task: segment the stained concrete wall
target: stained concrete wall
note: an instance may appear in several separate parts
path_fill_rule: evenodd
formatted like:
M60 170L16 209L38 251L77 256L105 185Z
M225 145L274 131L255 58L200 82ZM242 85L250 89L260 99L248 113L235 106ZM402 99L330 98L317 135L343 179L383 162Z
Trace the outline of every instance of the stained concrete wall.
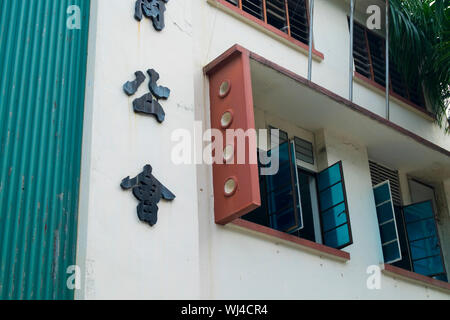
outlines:
M134 1L114 0L91 1L93 8L91 18L88 89L86 112L80 206L78 262L83 271L82 289L77 292L77 299L124 299L191 298L198 297L199 268L198 215L196 177L197 173L195 165L176 166L171 160L172 147L171 136L175 130L184 129L193 133L194 123L194 68L191 5L186 1L171 1L168 6L166 26L163 32L157 33L149 20L145 19L140 23L134 20ZM152 165L155 176L177 196L176 202L159 202L159 221L154 229L139 221L136 212L138 202L131 193L121 190L120 185L123 178L138 175L146 164ZM158 84L170 87L172 93L168 101L160 101L166 112L166 121L160 125L153 117L134 114L132 101L148 92L148 78L134 97L127 97L121 88L124 83L134 79L134 72L138 70L145 72L152 67L162 76Z

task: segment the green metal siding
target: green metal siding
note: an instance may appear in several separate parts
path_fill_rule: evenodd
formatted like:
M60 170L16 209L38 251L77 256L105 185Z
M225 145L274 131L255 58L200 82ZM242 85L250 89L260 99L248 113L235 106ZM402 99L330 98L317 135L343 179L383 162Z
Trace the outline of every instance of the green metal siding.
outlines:
M75 293L67 288L67 267L75 264L76 250L77 220L86 68L88 27L90 0L0 0L0 208L0 299L73 299ZM70 5L78 5L81 10L81 29L68 30L66 21L70 15L66 11Z

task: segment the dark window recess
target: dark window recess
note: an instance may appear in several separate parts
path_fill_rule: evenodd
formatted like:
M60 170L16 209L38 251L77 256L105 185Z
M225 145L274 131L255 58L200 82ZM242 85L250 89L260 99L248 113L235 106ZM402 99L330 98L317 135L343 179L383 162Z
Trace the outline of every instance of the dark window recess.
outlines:
M240 2L237 0L225 0L229 3L232 4L247 13L287 34L293 38L305 44L309 45L309 22L307 6L305 0L243 0Z
M354 49L353 49L355 69L357 73L376 83L381 86L386 87L386 69L385 46L385 39L361 25L355 22L354 27ZM389 71L389 87L391 92L403 98L412 102L416 105L425 108L425 104L422 91L418 83L411 84L407 84L403 76L399 71L394 62L390 58Z
M297 40L305 44L309 44L309 22L308 11L306 6L305 1L300 0L288 0L288 10L290 26L290 35Z
M296 236L315 242L316 240L316 234L314 224L313 199L314 201L315 199L311 193L311 183L316 179L315 175L305 171L301 169L298 169L299 184L300 190L302 210L304 228L296 232Z
M425 106L424 98L418 82L408 85L407 86L406 81L398 70L398 68L394 62L390 58L390 80L391 90L402 97L410 101L419 106Z
M232 4L236 6L239 6L238 2L240 1L238 0L226 0L227 2Z
M417 105L420 106L425 106L425 102L422 89L420 87L419 83L417 82L416 82L408 87L409 99L411 101Z
M262 205L257 209L243 217L243 219L266 226L269 226L276 230L288 233L292 233L303 228L303 224L301 210L298 188L298 180L295 163L295 158L293 154L290 142L285 142L267 152L267 156L273 161L275 156L278 154L279 171L276 174L264 176L260 175L260 189ZM265 166L271 167L271 162ZM260 161L259 168L263 166ZM260 150L258 153L264 152Z
M402 259L392 264L397 267L410 271L413 271L412 268L408 242L405 225L403 217L402 206L394 206L396 222L397 222L397 226L400 245Z
M371 73L371 66L369 58L366 35L365 29L356 23L354 26L354 58L355 68L358 73L361 74L370 79L372 78Z
M264 18L263 7L263 1L261 0L242 0L242 10L248 13L261 20L265 19Z
M289 28L287 20L285 0L266 0L267 23L284 32L288 34L288 28Z
M301 208L299 204L298 181L296 174L295 156L292 152L291 146L289 142L285 142L279 146L269 151L267 156L271 159L278 154L279 171L274 175L269 175L265 177L266 187L266 195L268 203L268 214L271 225L274 229L288 233L295 232L303 227L301 212ZM270 162L267 166L271 166Z
M393 203L389 179L373 188L378 221L381 241L384 259L384 262L388 264L394 263L402 260L402 257L400 243L398 232L398 226L396 221L395 210Z
M370 78L380 85L384 87L385 86L386 70L385 56L384 41L381 37L376 36L374 33L365 31L367 32L367 36L369 47L370 57L372 64L372 72L374 77Z
M312 143L302 139L296 137L294 138L295 146L296 158L307 163L314 165L314 154L313 147Z
M403 213L406 232L409 243L409 248L413 271L420 274L431 277L435 279L448 282L448 280L443 260L442 252L436 224L432 201L427 201L403 207Z
M242 217L242 219L267 227L270 227L270 224L268 212L268 206L267 189L265 180L265 176L259 175L260 194L261 200L261 206L248 214ZM258 159L259 169L261 169L261 163L259 157L260 152L258 149Z
M398 171L390 169L375 162L369 161L370 172L372 181L372 186L375 186L388 180L389 179L392 196L393 203L397 206L402 206L402 201L400 187Z
M402 97L406 99L409 99L409 93L407 88L403 77L399 71L395 63L390 58L390 77L391 87L394 92Z

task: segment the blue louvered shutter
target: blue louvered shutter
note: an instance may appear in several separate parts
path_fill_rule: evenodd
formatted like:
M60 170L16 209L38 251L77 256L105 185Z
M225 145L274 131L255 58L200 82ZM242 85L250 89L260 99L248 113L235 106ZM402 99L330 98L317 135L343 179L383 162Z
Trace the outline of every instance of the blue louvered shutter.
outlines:
M385 181L373 188L380 234L383 253L385 263L393 263L402 260L401 251L395 214L391 190L389 181Z
M411 258L414 272L427 276L433 277L440 280L447 281L447 277L443 261L439 238L436 225L432 202L427 201L403 207L405 222L411 255Z
M338 249L343 248L353 243L348 209L346 195L342 166L342 162L339 162L334 165L319 173L318 178L319 205L323 238L323 243L328 246Z

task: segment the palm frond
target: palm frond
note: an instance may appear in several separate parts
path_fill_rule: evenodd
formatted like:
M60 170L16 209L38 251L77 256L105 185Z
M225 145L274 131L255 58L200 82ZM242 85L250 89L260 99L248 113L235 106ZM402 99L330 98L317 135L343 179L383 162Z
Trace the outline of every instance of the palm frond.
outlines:
M450 33L449 4L448 0L390 0L390 56L404 76L406 81L410 85L419 82L422 86L427 100L436 116L437 123L442 127L447 116L448 100L450 96ZM445 131L450 132L448 125Z

